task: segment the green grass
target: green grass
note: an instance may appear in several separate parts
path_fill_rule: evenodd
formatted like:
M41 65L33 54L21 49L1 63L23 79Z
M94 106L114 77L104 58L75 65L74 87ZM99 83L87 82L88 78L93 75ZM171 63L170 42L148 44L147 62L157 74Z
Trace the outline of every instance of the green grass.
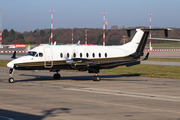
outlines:
M0 60L0 67L7 67L7 63L11 61L12 60Z
M100 73L105 74L119 75L138 76L142 76L151 77L153 73L154 75L154 77L159 78L165 78L180 79L180 66L170 66L154 65L147 65L139 64L141 65L130 66L132 67L121 66L111 69L104 69L100 70ZM11 60L0 60L0 67L6 67L7 63ZM174 59L172 58L153 58L149 60L153 60L158 61L157 59L161 60L166 61L166 60L171 61ZM177 60L180 61L180 59Z
M132 67L120 66L119 67L112 69L102 70L99 72L104 74L121 75L127 75L144 76L151 77L153 73L154 75L154 77L163 78L167 78L180 79L180 74L179 69L180 71L180 66L170 66L154 65L145 65L139 64L141 65L131 66Z

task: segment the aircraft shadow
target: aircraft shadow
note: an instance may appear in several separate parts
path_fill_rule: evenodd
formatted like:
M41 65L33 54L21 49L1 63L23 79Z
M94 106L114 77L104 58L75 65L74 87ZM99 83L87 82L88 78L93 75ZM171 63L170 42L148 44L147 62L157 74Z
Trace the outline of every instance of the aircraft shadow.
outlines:
M60 114L67 113L65 114L70 113L71 109L67 108L52 108L54 109L46 110L45 110L40 113L44 114L42 116L34 115L26 113L16 112L17 111L12 111L1 109L0 110L0 120L2 119L3 120L7 119L10 120L8 119L19 120L42 120L48 117L55 117Z
M115 78L129 77L140 76L140 74L130 74L126 75L98 75L100 76L100 80L103 81L148 81L146 80L141 80L135 79L131 80L123 79L117 79ZM29 81L49 81L54 80L52 76L42 76L34 75L20 74L20 76L30 76L35 78L30 79L20 80L16 80L16 82ZM86 76L62 76L60 80L57 81L63 80L67 80L82 81L92 81L93 75L90 75Z

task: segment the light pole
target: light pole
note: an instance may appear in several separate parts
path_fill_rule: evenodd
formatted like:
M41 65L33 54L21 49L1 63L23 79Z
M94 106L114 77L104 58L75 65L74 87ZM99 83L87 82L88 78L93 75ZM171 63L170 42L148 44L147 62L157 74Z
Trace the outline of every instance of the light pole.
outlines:
M53 11L56 11L52 9L50 10L51 12L51 46L53 42Z
M123 36L124 40L124 45L125 43L125 37L127 36Z
M105 46L105 13L108 13L104 11L103 13L102 11L103 17L103 46Z
M149 36L150 34L149 46L149 50L152 50L151 41L151 30L150 32ZM147 14L150 15L150 30L151 28L151 15L154 15L150 13L151 14Z
M0 12L0 49L2 46L2 12Z

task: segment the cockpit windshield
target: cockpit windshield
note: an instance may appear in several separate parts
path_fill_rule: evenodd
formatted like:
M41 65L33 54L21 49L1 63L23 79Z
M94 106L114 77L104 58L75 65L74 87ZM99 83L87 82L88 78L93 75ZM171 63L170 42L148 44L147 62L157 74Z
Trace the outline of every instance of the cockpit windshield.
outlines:
M30 55L31 56L35 56L37 52L31 51L30 51L26 53L26 56Z

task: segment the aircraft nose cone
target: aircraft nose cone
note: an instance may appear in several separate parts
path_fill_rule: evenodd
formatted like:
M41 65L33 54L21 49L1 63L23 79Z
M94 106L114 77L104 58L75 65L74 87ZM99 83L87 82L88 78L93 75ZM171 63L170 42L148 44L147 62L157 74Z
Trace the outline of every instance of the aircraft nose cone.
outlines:
M13 62L9 62L7 65L7 67L12 68L14 67L14 63Z

